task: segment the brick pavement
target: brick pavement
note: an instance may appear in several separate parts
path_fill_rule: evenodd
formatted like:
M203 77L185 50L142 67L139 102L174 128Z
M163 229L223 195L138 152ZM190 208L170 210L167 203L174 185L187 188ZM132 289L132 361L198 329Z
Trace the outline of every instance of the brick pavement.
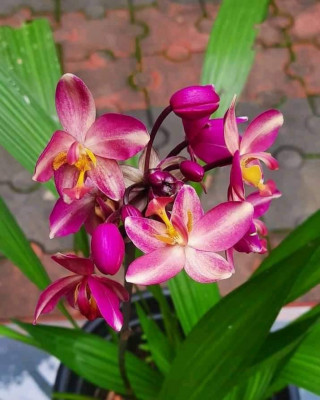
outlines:
M0 4L0 25L18 26L25 21L40 17L48 18L54 31L54 37L61 51L64 70L78 75L84 79L94 94L99 114L108 111L125 112L139 117L147 123L167 104L171 93L181 87L199 82L203 57L210 30L219 8L219 1L181 0L95 0L87 1L55 0L2 0ZM319 137L320 91L319 67L320 61L320 3L315 0L272 0L267 20L261 26L256 44L257 56L239 105L239 112L252 117L266 107L279 106L284 113L286 122L274 149L282 167L274 177L285 195L273 204L266 221L271 231L271 241L278 242L281 237L319 207L320 201L317 185L319 167L320 141ZM37 250L52 275L57 273L49 258L48 254L58 249L66 250L72 247L71 239L47 240L47 219L54 201L45 190L34 184L19 165L1 150L0 167L3 172L0 182L1 192L31 241L37 244ZM37 292L8 261L1 259L2 281L0 288L0 320L18 316L26 319L32 315ZM238 257L238 272L234 277L221 285L224 293L244 281L259 264L261 255L242 256ZM164 154L177 141L182 133L180 122L170 117L160 136L158 143ZM222 170L213 176L209 194L204 201L208 207L210 201L224 201L228 170ZM320 290L316 289L304 297L304 301L320 300ZM24 305L21 309L21 298Z

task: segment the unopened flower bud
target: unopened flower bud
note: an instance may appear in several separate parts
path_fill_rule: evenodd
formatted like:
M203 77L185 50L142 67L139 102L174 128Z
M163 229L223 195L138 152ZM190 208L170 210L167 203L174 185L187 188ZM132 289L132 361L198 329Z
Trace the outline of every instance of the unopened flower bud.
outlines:
M149 175L148 180L151 186L159 187L162 186L163 183L166 178L168 178L168 176L172 176L167 172L159 170L153 172L150 174Z
M202 181L205 172L203 167L194 161L186 160L180 164L180 170L182 173L189 181L198 182Z
M123 239L121 235L117 226L113 224L109 223L105 223L98 226L94 231L92 235L91 246L92 258L94 262L97 267L102 273L107 274L113 275L117 273L121 266L124 256L125 248Z
M131 216L135 216L142 217L142 214L139 209L129 204L128 205L124 205L121 209L121 218L123 222L124 222L127 217Z
M211 115L219 106L219 101L220 99L213 85L208 85L202 86L192 86L184 88L180 90L173 94L170 100L170 104L175 114L184 119L196 119L205 117Z

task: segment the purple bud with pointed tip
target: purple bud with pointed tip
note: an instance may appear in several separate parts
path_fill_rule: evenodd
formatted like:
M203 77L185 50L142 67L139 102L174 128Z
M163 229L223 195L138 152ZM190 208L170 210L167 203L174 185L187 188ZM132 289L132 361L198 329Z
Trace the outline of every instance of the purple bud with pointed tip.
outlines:
M133 206L133 205L127 204L129 205L124 205L121 209L121 218L123 222L124 222L127 217L131 216L135 216L142 217L142 214L139 209Z
M151 186L160 187L163 183L166 178L168 178L168 176L172 176L167 172L159 170L156 170L156 171L149 174L148 179L149 182Z
M103 223L96 228L92 234L91 247L92 258L94 262L97 267L102 273L107 274L113 275L117 273L121 266L124 256L125 248L123 239L121 235L117 226L113 224L109 223Z
M189 181L198 182L202 181L205 172L203 167L194 161L186 160L180 163L180 170L182 173Z
M217 94L213 85L206 85L202 86L192 86L184 88L180 90L173 94L170 100L170 104L175 114L184 119L197 119L209 116L219 107L219 103L220 99L218 94Z

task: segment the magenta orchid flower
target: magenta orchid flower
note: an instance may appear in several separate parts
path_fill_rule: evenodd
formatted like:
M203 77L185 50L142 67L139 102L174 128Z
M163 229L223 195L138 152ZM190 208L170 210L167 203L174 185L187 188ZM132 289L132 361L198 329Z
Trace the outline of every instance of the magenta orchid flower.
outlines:
M64 236L78 232L83 224L90 235L98 225L102 223L116 211L117 207L117 203L107 197L95 187L90 186L90 179L88 178L85 185L89 182L90 190L81 199L68 203L64 202L62 198L58 199L49 217L50 229L50 233L49 237L51 238Z
M233 248L239 252L243 252L247 253L254 252L264 254L267 250L266 245L266 241L263 237L267 235L268 231L264 222L258 219L267 212L273 199L281 197L281 192L278 191L273 181L268 181L268 186L270 193L268 196L261 196L260 191L252 193L246 197L245 194L244 186L241 169L239 151L237 151L234 156L235 159L232 165L231 171L230 184L228 191L228 201L245 201L251 203L254 209L253 220L249 230L239 242Z
M59 279L48 286L40 295L36 308L34 318L34 324L36 323L40 315L51 312L61 298L64 296L72 307L79 310L88 320L92 320L101 317L117 332L121 329L123 322L123 317L119 308L121 301L128 301L129 297L128 292L124 289L122 285L105 277L94 275L94 264L91 259L78 257L72 254L63 254L59 253L51 258L74 274Z
M33 179L40 182L48 181L54 175L57 188L60 195L65 195L69 201L83 197L90 189L85 183L86 177L90 178L95 186L111 199L119 200L125 191L122 174L116 160L125 160L133 156L145 147L149 140L149 136L144 125L135 118L118 114L104 114L96 120L96 112L93 98L91 93L83 81L74 75L68 73L62 76L58 83L56 91L56 105L57 113L63 129L55 132L37 162Z
M278 169L278 163L270 154L265 152L274 142L277 136L279 130L283 123L283 116L278 110L269 110L259 115L250 123L242 137L239 135L236 121L235 110L235 97L230 107L226 113L224 124L224 132L225 142L230 153L234 156L233 163L239 164L238 168L240 168L243 181L246 183L259 189L261 196L270 196L272 193L272 188L268 183L264 184L263 172L261 166L260 161L264 162L269 169L273 170Z
M126 280L133 283L148 285L161 283L171 278L177 274L184 268L187 274L196 281L204 283L213 282L230 277L234 271L233 266L217 253L229 249L245 235L252 222L253 208L250 203L240 202L229 202L218 205L205 214L202 209L200 201L194 189L190 186L184 185L176 197L170 217L168 216L165 206L172 200L168 198L156 198L150 202L146 214L147 216L156 214L163 222L146 218L136 217L128 217L125 221L126 232L135 245L146 254L132 262L127 271Z

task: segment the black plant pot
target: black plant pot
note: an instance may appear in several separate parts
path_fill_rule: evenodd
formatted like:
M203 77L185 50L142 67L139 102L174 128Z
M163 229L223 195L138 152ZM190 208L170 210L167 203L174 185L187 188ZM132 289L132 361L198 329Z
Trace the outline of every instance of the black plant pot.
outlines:
M91 383L80 377L62 364L61 364L58 370L56 380L53 389L54 392L80 394L94 397L99 400L105 400L107 397L108 391L98 388ZM130 327L133 332L128 341L128 349L139 357L144 358L145 355L140 348L142 331L139 320L133 305L130 322ZM158 321L159 325L162 326L162 316L157 302L149 292L145 292L141 294L137 294L132 297L132 303L139 301L143 296L143 300L147 305L154 320ZM94 321L86 323L83 328L86 332L95 334L108 340L111 339L107 325L103 319L98 319ZM290 386L273 396L270 400L300 400L298 389ZM173 307L168 289L164 292L170 305Z

